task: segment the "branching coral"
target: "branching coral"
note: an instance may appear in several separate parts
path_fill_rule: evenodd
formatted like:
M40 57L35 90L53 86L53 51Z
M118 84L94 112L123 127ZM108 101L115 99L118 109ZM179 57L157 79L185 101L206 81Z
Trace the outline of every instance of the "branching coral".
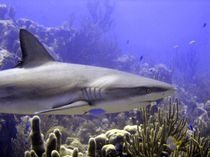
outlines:
M45 142L40 130L40 120L38 116L32 117L32 131L30 135L32 147L31 145L32 151L25 151L25 156L46 157L55 156L67 156L65 157L78 156L82 157L85 153L89 157L113 157L117 156L122 157L133 157L131 156L140 157L176 157L180 156L187 157L204 157L209 156L210 151L209 146L209 137L204 138L200 136L199 129L187 129L187 119L183 116L179 116L179 103L177 99L174 104L170 98L170 101L166 107L168 109L158 108L158 111L154 111L154 107L148 106L140 109L142 117L142 123L138 125L126 125L123 130L113 129L95 137L89 138L88 147L83 145L79 142L79 139L68 137L65 145L62 145L61 137L61 133L59 129L51 130L46 141Z
M173 155L177 156L180 154L188 156L188 155L193 156L196 154L199 156L204 156L201 154L207 155L209 144L205 142L207 139L202 138L195 136L198 138L187 136L187 128L186 121L187 121L185 117L179 117L179 104L177 99L176 103L172 103L171 98L168 107L169 107L167 111L159 108L157 113L152 113L152 107L148 108L141 108L143 123L138 125L136 134L132 135L130 140L125 140L125 147L128 153L133 156L140 157L152 157L169 156L173 156ZM192 133L195 135L197 132Z
M83 156L83 153L79 152L79 149L75 147L76 148L73 148L69 149L67 145L61 145L61 133L59 129L54 129L54 131L50 133L47 140L45 141L44 142L44 137L41 132L40 127L40 119L37 115L32 118L30 139L31 141L31 151L26 151L25 154L26 157L59 157L66 156L66 157L70 156L74 157ZM94 157L96 152L95 149L95 141L94 139L90 139L88 148L88 153L89 157Z
M209 157L210 155L210 139L209 137L205 138L200 136L200 134L198 130L197 130L193 133L194 134L190 136L190 142L188 146L187 147L187 154L186 152L185 156L200 157Z

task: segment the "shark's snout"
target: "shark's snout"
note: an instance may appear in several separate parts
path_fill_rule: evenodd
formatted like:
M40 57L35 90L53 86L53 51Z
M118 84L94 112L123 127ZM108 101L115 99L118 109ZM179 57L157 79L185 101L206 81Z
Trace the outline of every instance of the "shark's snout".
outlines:
M159 81L154 80L154 84L150 87L147 88L151 89L151 93L148 93L147 96L146 94L144 99L148 101L155 101L163 98L166 97L173 95L176 91L175 87L172 86L172 85Z
M123 74L123 76L116 79L110 83L110 89L108 89L106 94L110 96L111 97L118 99L123 98L131 98L136 101L139 102L150 102L155 101L174 94L176 90L173 86L167 83L160 81L148 78L138 76L130 74L126 75Z

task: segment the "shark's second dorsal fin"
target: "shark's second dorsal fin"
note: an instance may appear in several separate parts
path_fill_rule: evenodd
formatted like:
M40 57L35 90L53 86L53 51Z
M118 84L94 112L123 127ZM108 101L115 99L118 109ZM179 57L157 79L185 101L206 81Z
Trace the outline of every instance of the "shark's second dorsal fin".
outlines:
M41 65L50 61L54 61L54 60L50 54L47 51L44 47L35 36L26 30L22 29L20 29L19 36L20 43L22 54L22 59L18 64L17 66L20 67L33 67Z

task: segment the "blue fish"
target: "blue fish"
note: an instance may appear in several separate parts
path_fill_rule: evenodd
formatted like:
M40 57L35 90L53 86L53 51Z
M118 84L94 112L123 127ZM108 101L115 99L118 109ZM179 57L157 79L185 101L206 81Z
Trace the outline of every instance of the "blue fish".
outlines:
M204 23L203 25L204 29L207 25L207 23Z
M193 131L193 129L192 125L189 125L191 131Z
M97 108L93 109L87 112L90 114L96 116L100 116L104 114L105 114L105 110L100 108Z
M30 128L30 125L26 125L25 131L26 130L27 132Z
M140 56L140 61L144 60L143 59L143 56Z

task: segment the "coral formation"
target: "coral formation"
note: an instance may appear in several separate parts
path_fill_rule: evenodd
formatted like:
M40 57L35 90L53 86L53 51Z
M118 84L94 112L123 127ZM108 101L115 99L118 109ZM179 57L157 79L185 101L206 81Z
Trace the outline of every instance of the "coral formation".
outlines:
M106 144L108 145L104 145L102 148L101 153L103 157L112 157L117 156L117 154L115 146L112 144Z
M1 48L0 49L0 66L1 70L11 67L13 67L13 65L15 64L15 60L18 58L16 56L5 49Z
M96 142L94 138L90 138L89 141L88 146L88 150L87 157L95 157L96 153Z
M7 5L1 4L0 5L0 20L13 19L14 19L15 15L15 11L13 7L8 7Z
M23 28L28 30L34 34L38 35L41 42L48 46L45 46L56 60L70 61L74 63L78 63L100 65L104 64L104 66L111 67L114 63L114 59L118 57L120 53L120 50L117 45L116 41L104 37L105 32L109 31L112 24L111 15L112 11L110 10L112 6L104 1L104 9L108 9L109 6L109 11L104 12L104 15L99 16L104 16L107 18L92 20L92 13L94 12L99 15L99 11L94 10L91 1L88 6L88 10L90 13L91 18L82 22L80 29L72 28L71 24L73 20L72 21L68 21L63 25L59 27L55 28L49 27L45 27L34 22L28 19L20 18L22 19L13 19L14 15L14 9L10 8L5 5L0 5L0 37L1 35L0 45L5 49L12 53L17 54L20 58L20 52L18 40L18 32L19 28ZM102 6L98 6L94 6L98 9ZM105 24L109 24L109 25L105 27ZM60 55L62 55L62 59L61 59ZM54 52L59 52L59 54Z
M9 156L7 155L11 153L9 152L13 152L12 146L13 144L12 145L12 140L10 139L16 138L16 131L15 127L16 123L15 116L13 115L4 114L0 114L0 156ZM23 151L22 154L20 155L23 155Z
M142 108L141 110L143 122L142 124L138 125L137 129L137 133L132 135L131 140L125 141L125 145L127 152L133 156L146 156L150 157L155 156L179 156L177 155L186 156L195 156L195 154L198 156L208 156L210 152L209 144L208 139L209 141L209 136L205 138L204 137L196 136L199 132L198 130L193 130L190 135L187 127L186 118L184 117L180 117L179 112L179 104L177 99L175 104L170 99L169 107L167 111L160 108L158 109L158 113L152 113L152 108L146 109L148 108ZM196 140L195 135L197 138Z
M138 125L129 125L125 126L123 130L117 129L113 129L109 130L104 133L94 137L90 138L87 146L85 146L85 149L78 149L78 145L61 144L61 132L57 129L50 133L45 143L47 144L43 148L43 137L40 131L40 120L38 116L32 117L32 131L30 136L31 140L31 151L26 151L24 156L61 156L74 156L103 157L113 157L117 156L126 157L136 156L134 157L175 156L199 156L204 157L210 155L210 149L209 136L205 137L200 137L199 128L187 127L187 121L186 117L179 114L179 103L177 99L174 104L171 98L169 103L156 111L152 105L147 106L140 109L141 115L142 116L141 121ZM32 142L35 139L31 137L38 137L36 142ZM70 140L70 141L74 141L74 139ZM38 142L40 144L38 147Z
M34 116L31 121L31 128L32 130L30 135L31 145L31 150L25 152L25 156L34 156L41 157L62 156L66 156L70 155L74 157L78 157L79 155L79 153L81 157L83 155L80 153L79 152L78 148L70 149L65 146L66 145L61 145L61 135L62 135L59 129L53 129L55 130L51 133L49 135L46 141L44 141L44 137L40 130L40 119L38 116Z
M178 141L182 141L182 143L179 147L184 146L186 142L186 135L185 137L186 131L187 131L185 127L186 125L186 119L184 118L180 119L178 113L179 115L178 101L177 104L172 104L172 102L170 102L168 112L165 112L159 108L158 113L153 114L152 112L152 108L141 108L142 117L143 123L138 126L137 129L137 134L133 135L131 141L126 142L126 148L128 152L134 156L153 156L153 155L157 156L166 152L167 151L173 151L167 148L169 146L166 144L168 139L170 136L177 140Z
M40 118L38 116L34 116L32 119L31 130L30 136L32 149L38 156L42 156L42 155L45 151L44 145L43 136L41 133L40 128Z

